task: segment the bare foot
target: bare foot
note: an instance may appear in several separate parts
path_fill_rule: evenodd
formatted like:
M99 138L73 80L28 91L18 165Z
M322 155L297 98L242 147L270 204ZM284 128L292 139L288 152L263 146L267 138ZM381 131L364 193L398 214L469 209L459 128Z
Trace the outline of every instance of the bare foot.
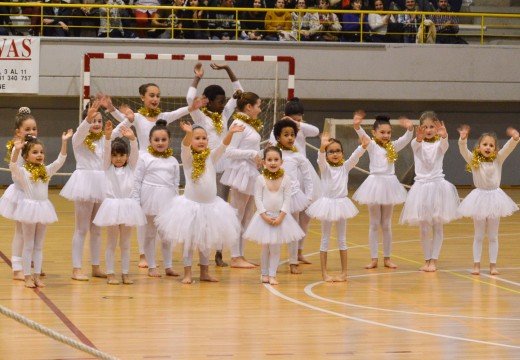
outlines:
M166 269L165 270L166 277L167 276L177 277L181 275L180 274L176 272L171 268L168 268Z
M253 262L248 260L243 257L242 257L244 261L245 261L250 264L256 267L260 266L260 264Z
M13 280L22 281L26 280L25 279L24 274L23 276L23 271L13 271Z
M122 277L122 283L125 285L129 285L134 284L134 281L130 280L129 275L127 274L123 274Z
M421 271L427 272L428 271L429 263L430 265L430 260L426 260L425 264L418 269Z
M480 275L480 263L474 263L474 267L472 272L471 270L471 274L476 275Z
M227 267L228 265L227 263L223 261L222 252L223 251L216 251L215 256L215 260L216 266L221 267Z
M107 284L112 285L118 285L121 283L115 278L115 274L107 274Z
M334 277L331 276L326 273L323 273L322 275L323 281L328 282L332 282L334 281Z
M496 265L497 264L490 264L490 274L493 275L500 275L500 272L497 270Z
M262 275L261 278L261 282L264 283L269 283L269 276L267 275Z
M290 264L290 273L293 274L302 274L302 271L298 268L298 264Z
M92 277L103 278L107 278L107 274L101 270L99 265L92 265Z
M190 275L185 275L181 281L182 284L192 284L193 280L192 281L192 276Z
M299 263L304 264L312 264L311 262L306 259L303 255L298 255L298 259Z
M151 277L159 278L163 276L158 272L157 268L149 268L148 271L148 276Z
M398 266L390 261L390 258L385 258L384 261L384 266L388 268L395 269L398 267Z
M269 284L272 285L277 285L280 283L275 279L277 278L269 276Z
M144 254L140 254L140 256L138 266L140 268L148 268L148 265Z
M255 265L246 261L246 260L241 257L236 257L238 258L232 258L230 263L230 267L233 268L255 268Z
M44 282L43 282L41 278L41 274L35 274L34 279L34 284L38 287L44 287L46 286Z
M33 280L31 276L25 276L24 279L25 283L25 287L30 288L36 288L36 285Z
M89 279L82 271L80 268L74 268L72 274L72 279L78 281L88 281Z
M435 263L432 260L429 265L426 271L429 272L436 272L437 268Z
M364 269L373 269L378 267L378 259L372 259L372 261L364 267L366 268Z
M213 277L209 274L202 275L201 273L200 279L201 283L202 281L209 282L219 282L219 280L217 278Z
M338 282L346 282L348 277L347 274L341 274L333 279L335 280L333 281Z

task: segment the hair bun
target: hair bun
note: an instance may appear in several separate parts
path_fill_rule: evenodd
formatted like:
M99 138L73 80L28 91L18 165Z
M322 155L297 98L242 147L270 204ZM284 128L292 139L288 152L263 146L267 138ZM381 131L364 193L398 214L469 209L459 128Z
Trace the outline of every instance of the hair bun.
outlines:
M167 125L167 121L162 119L158 119L155 124L158 126L162 126L166 127Z
M389 124L390 120L390 117L386 115L378 115L375 117L376 121L384 122L388 122Z
M19 116L20 115L25 114L30 114L31 112L30 108L28 107L20 107L18 111Z
M238 100L242 97L243 93L243 91L242 90L238 90L233 94L233 98L237 100Z

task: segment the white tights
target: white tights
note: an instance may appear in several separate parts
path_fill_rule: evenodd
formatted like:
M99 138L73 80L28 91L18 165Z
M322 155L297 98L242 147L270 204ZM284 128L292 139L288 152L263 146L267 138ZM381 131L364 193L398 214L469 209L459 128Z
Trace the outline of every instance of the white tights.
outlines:
M426 222L421 222L419 226L420 228L420 236L423 248L424 256L424 260L436 260L438 259L443 241L443 223L436 223L430 224ZM432 240L431 231L433 234L433 238Z
M489 245L489 255L490 263L496 264L497 260L498 250L498 231L500 222L500 218L489 218L481 220L474 219L474 229L475 233L474 236L473 249L474 263L480 263L481 259L482 250L486 229L486 223L487 225L487 234Z
M106 262L106 270L107 274L114 274L114 269L115 255L118 238L119 236L119 244L121 252L121 256L122 274L129 274L130 254L130 241L132 232L132 228L124 225L107 226L107 241L105 258Z
M263 245L261 255L261 275L264 276L276 277L278 265L280 260L281 246L280 244L271 244L267 245Z
M242 193L232 187L230 190L230 205L238 211L238 218L241 223L242 227L241 235L239 239L231 246L231 257L234 258L244 256L245 252L245 243L246 239L242 235L245 230L248 226L253 216L255 211L254 196Z
M24 241L22 231L22 223L18 221L15 221L15 225L14 234L12 242L12 256L11 260L12 264L12 271L22 271L23 269L22 261L23 247Z
M75 213L75 229L72 241L72 252L73 268L81 268L84 244L88 232L90 232L90 242L91 264L94 265L100 265L101 251L102 245L101 228L93 224L94 219L101 204L88 201L74 201Z
M193 254L193 248L191 247L186 247L185 245L183 252L183 263L184 267L190 267L192 266ZM203 266L208 266L209 264L210 249L205 249L207 250L201 251L199 249L199 264Z
M47 226L45 224L37 223L22 223L23 248L22 255L23 271L25 276L31 276L31 261L34 261L34 273L39 274L41 273L43 257L43 244Z
M336 227L338 250L347 250L346 237L346 229L347 219L341 219L336 222ZM321 225L322 231L322 235L320 247L320 251L324 252L328 251L330 238L333 222L329 221L322 220Z
M393 205L388 205L372 204L368 205L369 215L369 241L371 258L373 259L378 258L379 228L382 232L382 237L384 257L391 257L392 242L391 221L393 210Z
M157 228L154 222L155 216L151 215L146 215L147 220L145 237L144 248L144 253L150 270L156 268L156 261L155 256L156 252L156 248ZM172 244L168 242L161 241L161 247L163 259L163 264L165 269L168 269L172 267Z

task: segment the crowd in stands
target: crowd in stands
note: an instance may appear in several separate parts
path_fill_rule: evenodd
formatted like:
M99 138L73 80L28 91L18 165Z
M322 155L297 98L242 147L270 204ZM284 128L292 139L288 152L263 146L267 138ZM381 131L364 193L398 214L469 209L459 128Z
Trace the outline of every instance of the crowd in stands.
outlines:
M375 0L67 0L48 0L54 7L29 6L25 7L0 7L0 35L20 35L16 27L12 27L10 17L15 11L20 11L30 19L28 35L38 36L43 27L43 36L74 36L122 38L206 39L221 40L319 41L368 42L411 42L466 43L457 34L459 30L457 17L441 13L456 12L461 8L462 0ZM144 7L130 9L86 6L75 8L59 6L65 3L107 5L135 5ZM338 14L332 12L306 12L305 9L338 10ZM424 16L419 11L438 12L438 15ZM384 11L405 11L400 14L385 14ZM195 7L211 7L219 10L192 9ZM373 10L370 14L359 14L360 10ZM180 6L183 10L173 10L168 6ZM237 12L234 8L247 8L251 10ZM280 9L296 9L293 13ZM345 12L340 10L353 10Z

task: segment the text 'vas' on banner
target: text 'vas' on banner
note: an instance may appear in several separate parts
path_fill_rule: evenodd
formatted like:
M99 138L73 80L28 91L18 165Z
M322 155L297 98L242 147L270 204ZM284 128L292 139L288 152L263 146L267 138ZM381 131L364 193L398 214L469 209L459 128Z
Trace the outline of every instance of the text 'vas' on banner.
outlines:
M39 73L40 39L36 37L18 37L0 36L0 94L18 93L38 93L39 87Z

